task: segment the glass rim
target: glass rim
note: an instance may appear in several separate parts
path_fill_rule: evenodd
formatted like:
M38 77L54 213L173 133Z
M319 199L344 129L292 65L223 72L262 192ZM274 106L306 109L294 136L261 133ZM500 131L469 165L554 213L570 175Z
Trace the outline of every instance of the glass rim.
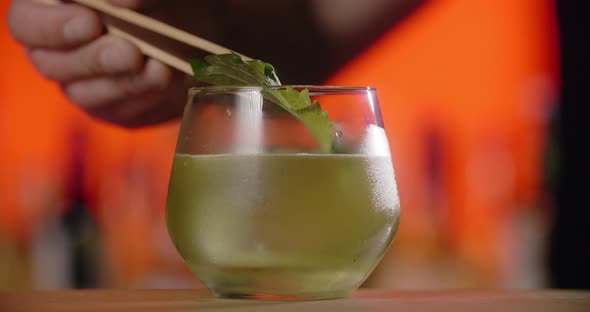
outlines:
M272 90L280 90L291 87L298 90L308 89L310 93L332 94L361 93L370 91L371 92L375 92L376 88L369 86L345 86L323 85L281 85L277 86L266 87ZM259 86L229 85L221 85L219 86L211 86L193 87L189 88L189 95L194 95L200 92L213 93L219 93L243 91L260 91L265 87Z

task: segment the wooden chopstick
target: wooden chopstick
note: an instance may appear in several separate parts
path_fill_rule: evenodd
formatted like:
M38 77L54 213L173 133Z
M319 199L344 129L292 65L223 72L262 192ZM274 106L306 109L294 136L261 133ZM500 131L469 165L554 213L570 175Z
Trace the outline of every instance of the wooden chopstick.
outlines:
M101 0L74 0L72 1L88 7L120 19L127 22L181 42L207 52L214 54L219 54L232 52L238 54L245 60L249 60L250 58L191 34L131 10L114 6ZM128 40L138 47L143 54L158 60L165 64L191 76L194 74L191 65L186 61L143 40L113 25L107 24L106 26L109 33ZM47 4L58 4L62 1L56 0L34 0L37 2Z
M33 0L34 2L41 3L45 4L52 5L60 4L62 2L59 0Z
M131 42L145 55L153 58L160 61L165 64L180 71L192 76L193 72L191 65L186 61L155 46L148 43L143 40L136 37L122 30L115 26L107 24L106 27L110 34L123 38Z
M194 47L212 54L219 54L233 52L233 51L229 49L169 25L129 9L118 7L102 0L72 0L74 2L107 14L129 23L151 31ZM244 59L249 60L250 58L235 52Z

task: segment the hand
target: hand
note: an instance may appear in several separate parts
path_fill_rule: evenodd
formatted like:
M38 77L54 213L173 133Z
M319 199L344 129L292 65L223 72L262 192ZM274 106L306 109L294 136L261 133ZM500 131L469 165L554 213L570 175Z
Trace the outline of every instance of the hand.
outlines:
M23 44L32 63L43 76L60 84L65 95L74 103L94 117L124 126L135 127L164 121L180 114L184 103L183 97L186 92L185 75L174 71L158 61L144 57L134 45L127 41L104 33L104 27L98 14L90 9L74 4L49 5L30 0L14 0L9 11L8 20L9 29L16 40ZM137 8L144 2L140 0L108 0L114 4L130 8Z

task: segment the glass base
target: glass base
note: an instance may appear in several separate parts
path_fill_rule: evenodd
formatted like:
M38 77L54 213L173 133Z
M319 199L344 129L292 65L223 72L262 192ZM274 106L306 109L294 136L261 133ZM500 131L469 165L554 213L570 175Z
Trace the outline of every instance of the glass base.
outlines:
M319 300L343 298L349 296L362 282L366 274L349 268L341 268L337 269L299 268L295 266L265 267L253 266L247 267L243 266L237 267L215 267L205 271L204 266L200 266L201 272L194 272L215 296L221 298L230 298L264 300Z
M308 294L286 295L282 295L263 293L245 293L227 292L223 292L212 290L212 292L217 298L224 299L240 299L251 300L274 301L301 301L324 300L340 299L345 298L351 295L351 292L332 292L320 293Z

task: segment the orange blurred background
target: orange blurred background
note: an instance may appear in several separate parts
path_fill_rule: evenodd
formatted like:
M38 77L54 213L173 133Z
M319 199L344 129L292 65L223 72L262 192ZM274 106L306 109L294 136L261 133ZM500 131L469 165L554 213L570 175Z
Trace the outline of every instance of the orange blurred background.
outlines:
M494 287L531 288L547 287L545 248L551 206L543 189L544 160L551 112L555 109L559 88L558 38L555 5L551 0L490 1L440 0L428 1L390 29L337 72L325 83L339 85L370 85L376 87L392 151L402 205L402 225L388 253L365 286L411 289ZM3 21L0 36L0 288L45 289L80 287L198 287L169 241L163 220L166 191L178 126L177 121L148 129L126 130L90 119L68 102L56 86L40 77L28 62L22 48L13 41ZM4 19L10 1L0 0L0 15Z

